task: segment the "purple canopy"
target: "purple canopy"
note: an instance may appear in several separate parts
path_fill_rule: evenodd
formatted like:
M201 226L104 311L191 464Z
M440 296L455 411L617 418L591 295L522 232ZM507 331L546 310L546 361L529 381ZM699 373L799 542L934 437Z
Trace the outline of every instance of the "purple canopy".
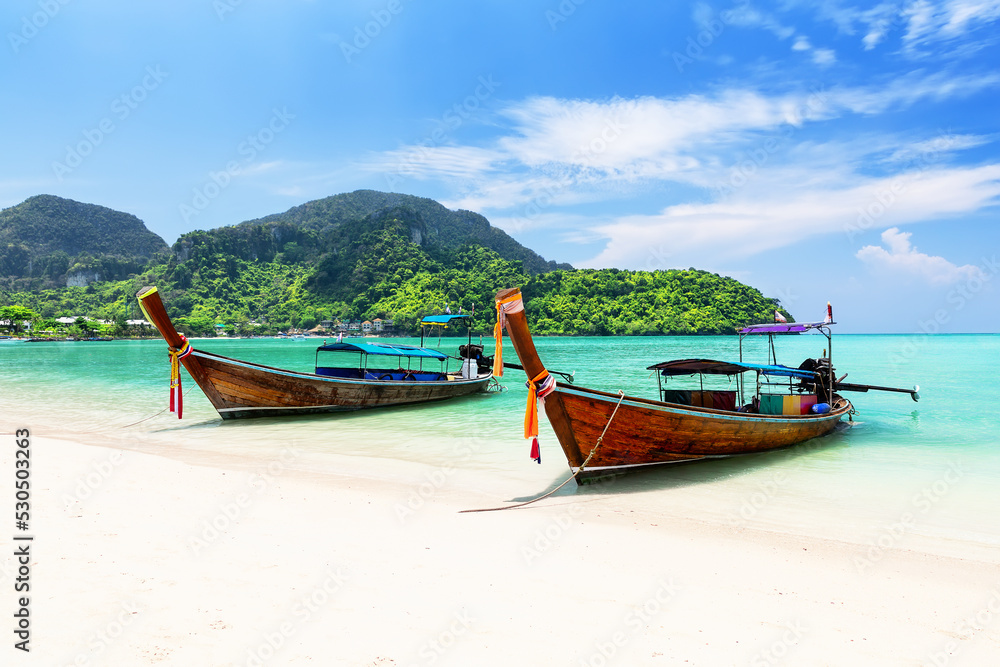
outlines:
M753 325L743 328L738 332L742 334L760 334L783 333L799 333L835 324L835 322L815 322L813 323L769 323Z

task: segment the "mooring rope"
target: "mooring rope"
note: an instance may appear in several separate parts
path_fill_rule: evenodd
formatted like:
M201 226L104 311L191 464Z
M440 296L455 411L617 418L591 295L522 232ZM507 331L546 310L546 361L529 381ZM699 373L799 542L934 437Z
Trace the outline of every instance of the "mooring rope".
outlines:
M140 420L120 427L118 428L128 428L139 424L154 418L167 411L171 409L169 405L156 413ZM193 386L183 393L185 396L193 390Z
M621 403L624 398L624 391L619 389L619 399L607 423L588 456L574 474L558 486L550 491L531 500L512 505L491 508L462 510L458 513L472 513L498 511L519 508L535 503L554 494L570 482L576 479L579 474L583 471L602 443L606 433L616 415Z

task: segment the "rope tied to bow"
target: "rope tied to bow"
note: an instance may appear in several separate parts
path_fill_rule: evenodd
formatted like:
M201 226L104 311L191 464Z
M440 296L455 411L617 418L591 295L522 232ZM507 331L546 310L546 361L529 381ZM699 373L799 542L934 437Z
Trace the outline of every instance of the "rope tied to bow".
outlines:
M558 486L542 495L527 501L511 505L499 507L480 509L460 510L459 513L471 513L499 511L524 507L551 496L557 492L581 474L599 449L608 430L616 415L625 395L623 390L618 390L619 398L602 432L591 451L583 462L571 476Z

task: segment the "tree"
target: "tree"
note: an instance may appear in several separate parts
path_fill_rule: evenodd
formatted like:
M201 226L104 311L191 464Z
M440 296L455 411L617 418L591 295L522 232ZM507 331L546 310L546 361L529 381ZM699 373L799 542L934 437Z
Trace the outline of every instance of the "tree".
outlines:
M17 305L0 307L0 321L6 321L8 326L12 332L19 333L24 322L33 322L40 319L40 315L34 311L25 307Z
M119 312L113 319L112 335L119 337L125 336L129 333L128 329L127 320L124 312Z
M97 325L91 325L89 321L83 317L78 317L74 323L74 325L79 331L82 335L86 337L91 335L92 331L92 326L95 330Z

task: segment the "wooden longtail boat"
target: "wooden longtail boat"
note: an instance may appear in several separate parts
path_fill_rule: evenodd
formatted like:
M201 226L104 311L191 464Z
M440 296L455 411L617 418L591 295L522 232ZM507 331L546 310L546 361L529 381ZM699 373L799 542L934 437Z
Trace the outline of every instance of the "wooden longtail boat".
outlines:
M446 367L448 355L428 348L377 343L336 343L320 346L317 353L315 373L292 371L239 360L195 349L174 327L155 287L145 287L136 295L148 320L156 327L169 346L172 364L171 385L171 409L182 415L179 369L177 363L183 364L224 420L228 419L333 412L418 403L448 399L485 391L493 376L490 372L480 372L474 359L465 361L461 372L449 373ZM359 354L359 366L320 366L319 353L352 352ZM372 367L368 360L392 360L394 367ZM424 362L440 361L443 371L424 370Z
M525 437L537 436L537 417L533 415L536 396L542 405L578 483L602 477L664 464L757 453L791 446L832 432L843 417L853 414L852 403L835 392L841 389L857 391L872 389L907 392L917 399L917 388L906 390L872 386L838 384L828 358L807 361L799 370L775 364L765 365L742 363L742 339L744 335L794 333L817 329L830 340L829 322L807 324L761 325L741 330L740 363L709 360L678 360L650 366L660 378L681 375L724 375L737 380L737 391L672 390L660 388L660 401L556 383L539 358L529 331L518 288L500 291L496 296L498 317L497 336L504 325L529 379L528 413L525 422ZM756 387L749 387L742 376L752 373L757 377ZM787 395L762 393L776 386L786 387ZM750 402L744 403L747 388L754 389Z

